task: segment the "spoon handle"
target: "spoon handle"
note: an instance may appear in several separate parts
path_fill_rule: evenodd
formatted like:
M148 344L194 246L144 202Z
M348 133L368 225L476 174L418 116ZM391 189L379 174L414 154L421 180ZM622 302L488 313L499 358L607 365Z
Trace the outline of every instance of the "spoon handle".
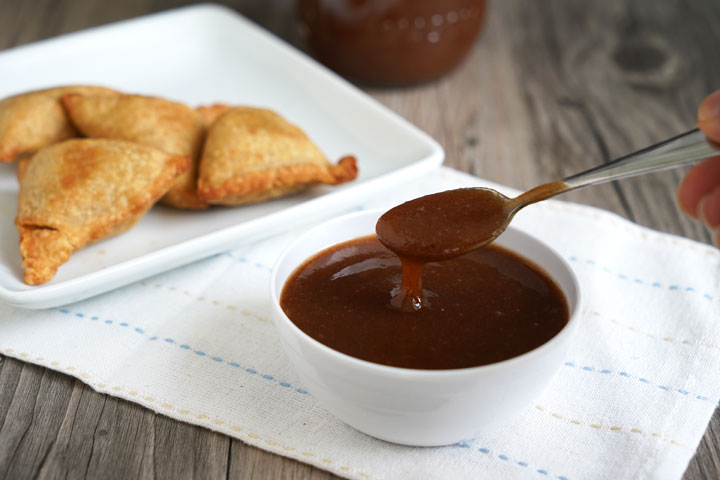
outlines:
M590 185L655 171L660 171L720 155L720 146L708 141L699 129L692 130L607 163L583 172L567 177L563 181L568 187L566 191Z

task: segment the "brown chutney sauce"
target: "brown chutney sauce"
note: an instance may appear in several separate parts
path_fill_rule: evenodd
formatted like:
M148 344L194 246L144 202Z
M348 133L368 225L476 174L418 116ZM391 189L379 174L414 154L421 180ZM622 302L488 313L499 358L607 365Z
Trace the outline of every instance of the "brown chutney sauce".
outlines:
M547 342L567 324L569 317L567 300L557 284L541 269L522 257L502 247L492 244L451 259L438 262L431 261L422 266L422 309L406 311L392 305L400 292L402 272L399 257L384 246L372 235L333 246L310 258L289 277L281 294L280 305L291 321L312 338L340 352L365 360L381 364L416 369L447 369L473 367L502 361L525 353Z

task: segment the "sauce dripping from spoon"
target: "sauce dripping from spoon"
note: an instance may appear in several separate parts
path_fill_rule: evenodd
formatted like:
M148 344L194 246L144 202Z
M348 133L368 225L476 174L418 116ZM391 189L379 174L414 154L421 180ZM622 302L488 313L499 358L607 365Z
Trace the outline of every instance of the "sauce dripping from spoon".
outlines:
M568 185L562 181L555 181L534 188L514 198L510 198L490 188L465 188L446 191L421 197L396 206L381 216L376 225L376 234L381 243L398 255L402 263L402 280L399 290L391 299L391 306L402 311L414 311L423 308L425 303L422 286L422 270L425 263L450 259L490 243L505 230L517 211L525 206L553 196L568 189Z

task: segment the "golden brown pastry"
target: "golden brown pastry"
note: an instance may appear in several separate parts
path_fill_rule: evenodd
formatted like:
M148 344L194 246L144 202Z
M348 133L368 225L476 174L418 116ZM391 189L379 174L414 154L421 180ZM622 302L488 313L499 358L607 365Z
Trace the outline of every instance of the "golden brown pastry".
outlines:
M224 113L231 108L233 108L228 105L224 104L212 104L214 105L200 106L195 109L202 116L206 128L209 128L222 113Z
M68 119L59 101L60 96L71 93L114 95L118 92L102 87L86 86L67 86L35 91L17 95L0 100L0 162L10 162L19 155L25 153L33 153L41 148L66 139L79 135Z
M176 178L188 168L189 158L182 156L172 156L153 148L123 141L92 139L73 139L40 150L28 161L24 159L18 171L20 184L17 215L15 222L20 234L20 248L25 271L24 282L34 285L49 281L61 264L65 263L73 252L92 242L120 233L135 224L144 214L170 187Z
M179 178L163 198L162 202L179 208L204 208L209 205L197 197L197 166L205 131L205 126L202 115L184 104L159 98L135 95L108 96L96 95L69 94L61 97L71 119L80 132L89 137L125 140L157 148L169 154L189 156L192 160L190 168Z
M233 107L218 117L209 129L201 159L198 183L198 196L212 204L235 205L257 202L295 192L316 183L337 184L352 180L357 174L355 157L343 157L337 165L331 164L303 131L288 122L279 115L269 110L249 107Z

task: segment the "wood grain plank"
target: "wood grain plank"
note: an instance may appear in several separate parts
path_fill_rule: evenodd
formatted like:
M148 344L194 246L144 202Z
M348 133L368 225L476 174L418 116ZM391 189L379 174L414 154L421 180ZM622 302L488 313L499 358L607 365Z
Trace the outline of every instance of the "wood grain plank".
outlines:
M6 420L9 409L15 395L22 367L22 363L8 360L4 356L0 356L0 431ZM2 453L0 453L0 458L2 458Z
M548 5L535 4L520 15L520 30L527 36L518 47L522 77L532 79L528 100L535 106L534 110L550 117L550 123L537 117L534 123L540 127L535 141L543 171L552 171L552 162L561 165L561 172L566 175L612 159L688 129L694 124L695 107L688 109L688 104L697 105L707 92L702 83L692 80L706 75L718 75L717 67L708 64L698 75L688 75L695 63L683 53L691 50L686 29L677 29L676 25L694 25L697 19L676 2L651 3L635 2L584 3L552 2ZM666 172L631 179L574 193L569 198L596 205L620 213L636 222L705 241L709 238L701 228L681 214L673 197L681 175L677 172ZM633 55L642 58L652 55L657 57L656 63L639 68L639 61L619 60ZM684 100L674 104L675 91L684 91ZM564 145L569 155L558 155L557 144ZM718 32L707 31L707 37L719 42ZM525 43L536 45L533 49L526 48Z
M720 87L720 2L711 0L631 1L622 2L554 0L543 2L493 1L485 32L467 60L458 69L439 82L406 89L364 89L440 141L446 149L448 165L521 189L574 173L682 131L692 125L697 104L705 94ZM0 357L0 478L128 478L337 478L322 470L254 448L220 434L160 416L137 405L100 394L66 375ZM0 0L0 50L75 30L189 4L183 0L130 0L123 2L52 0ZM571 193L565 199L596 205L651 227L708 242L709 237L700 224L680 214L673 198L683 170L641 177ZM236 0L223 2L292 44L300 46L293 1ZM720 414L716 411L704 438L685 475L686 480L720 478Z
M284 458L278 462L278 456L247 445L237 440L233 440L230 455L230 467L228 471L228 478L243 480L250 480L262 478L288 480L294 479L313 480L327 480L340 478L330 473L292 459Z
M171 478L175 479L192 478L223 478L227 475L229 460L229 454L231 439L224 435L187 424L181 423L169 418L157 415L155 419L155 472L158 478Z
M106 397L103 403L102 410L95 426L92 438L92 448L88 461L87 476L91 478L153 478L154 433L154 426L155 414L130 403L113 397Z
M0 475L7 479L36 477L50 450L61 424L62 418L57 412L64 410L69 401L73 383L68 377L59 375L31 364L23 364L12 401L8 407L7 414L0 433L0 445L4 446L0 451ZM3 370L7 368L8 360L3 363Z
M95 397L91 394L92 390L77 380L73 380L71 395L62 415L62 422L49 452L38 473L38 479L83 478L87 476L88 461L92 453L94 433L106 398L102 396ZM59 415L62 410L56 406Z

